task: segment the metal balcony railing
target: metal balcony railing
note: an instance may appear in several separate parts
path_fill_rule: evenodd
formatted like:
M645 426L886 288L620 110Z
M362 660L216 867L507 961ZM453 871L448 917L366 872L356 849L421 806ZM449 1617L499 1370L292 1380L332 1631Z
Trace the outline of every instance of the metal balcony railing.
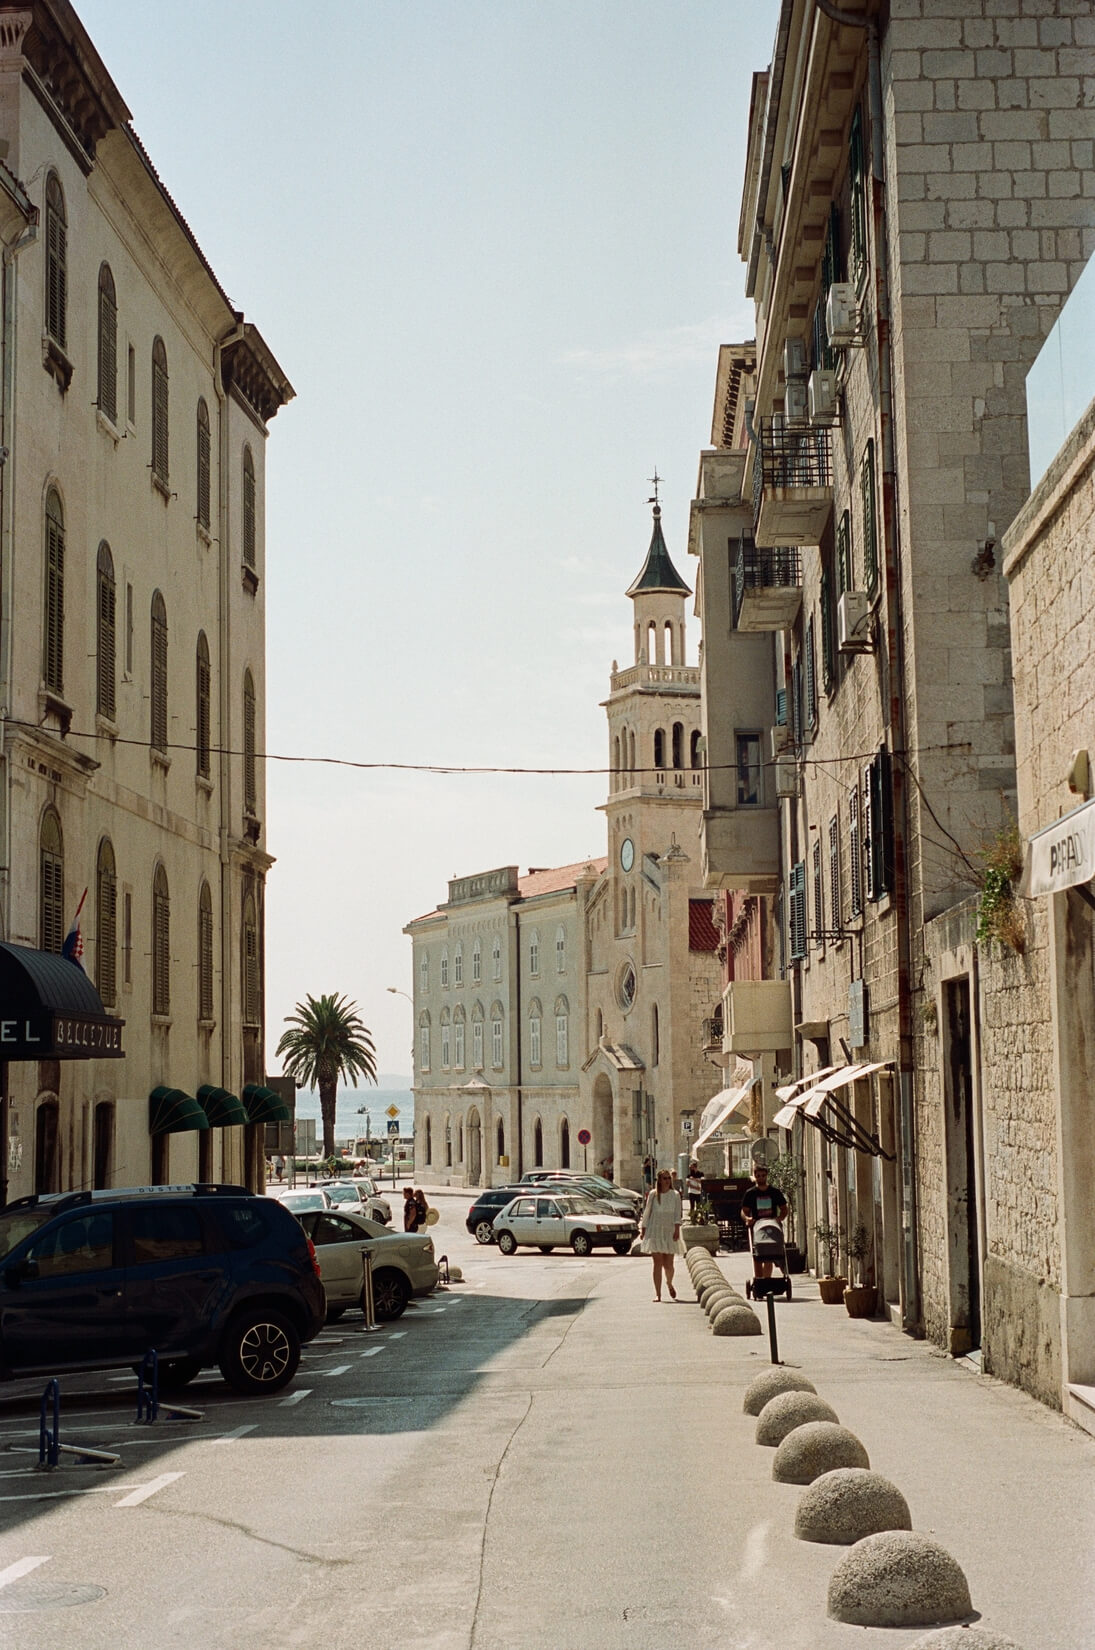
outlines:
M800 589L802 585L802 559L800 550L796 547L759 548L752 540L742 535L734 553L732 584L732 610L734 628L740 628L743 606L750 592L784 589Z
M782 418L758 419L753 482L754 532L767 494L773 490L832 489L832 460L831 429L826 426L788 423Z

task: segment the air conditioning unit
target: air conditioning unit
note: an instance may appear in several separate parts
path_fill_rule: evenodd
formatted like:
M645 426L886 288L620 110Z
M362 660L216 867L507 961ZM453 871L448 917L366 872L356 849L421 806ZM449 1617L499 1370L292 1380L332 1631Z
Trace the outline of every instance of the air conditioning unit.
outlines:
M793 755L782 754L775 759L774 768L776 793L778 798L797 798L800 793L800 771L798 763Z
M783 358L784 376L788 381L807 376L807 362L805 341L801 338L786 338L783 348Z
M828 290L825 313L827 334L830 344L836 348L846 348L860 342L859 317L854 286L850 283L840 282L831 284Z
M791 745L792 737L790 728L785 724L775 724L770 731L770 754L773 761L779 758Z
M807 386L803 379L789 380L785 386L784 403L785 415L788 423L801 423L807 420L809 410Z
M837 614L838 648L843 653L871 652L873 646L870 631L870 605L867 591L845 591L839 598Z
M838 408L836 374L832 369L819 369L811 373L808 383L808 400L809 416L812 423L827 423L835 421L838 416Z

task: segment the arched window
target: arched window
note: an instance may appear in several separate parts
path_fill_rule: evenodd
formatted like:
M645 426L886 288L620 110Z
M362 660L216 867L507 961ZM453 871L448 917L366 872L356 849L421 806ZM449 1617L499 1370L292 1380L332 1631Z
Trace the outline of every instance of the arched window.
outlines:
M98 714L110 720L114 719L116 712L116 591L113 561L109 545L104 540L99 547L97 556L96 665L96 707Z
M244 808L246 816L257 817L256 732L256 704L254 683L251 671L247 669L244 676L243 695L243 770Z
M484 1024L481 1006L477 1004L473 1012L472 1027L472 1069L478 1071L482 1069L484 1060Z
M505 1149L505 1132L504 1123L502 1118L498 1118L496 1126L496 1152L497 1160L500 1164L506 1154Z
M98 283L98 319L97 402L100 410L113 425L117 423L117 311L115 286L110 267L104 262L100 267Z
M208 408L204 398L200 398L197 405L196 426L197 475L196 516L201 527L209 532L211 521L211 434Z
M540 971L540 937L538 929L532 929L529 936L529 973L534 977L538 976Z
M203 880L199 894L198 927L198 1017L202 1022L211 1023L214 1018L214 977L213 913L211 892L208 883Z
M699 769L702 765L702 735L699 729L693 729L690 735L690 764L692 769Z
M242 495L243 537L243 560L246 567L253 570L256 566L256 484L254 464L250 446L245 446L243 456Z
M424 993L428 992L429 988L429 959L428 952L423 950L420 955L419 962L419 970L420 990Z
M167 1017L170 1013L170 903L167 874L162 864L158 864L154 873L152 907L152 1015Z
M461 1117L458 1127L457 1152L457 1160L461 1162L464 1160L464 1121Z
M45 550L46 578L44 602L43 676L47 688L59 695L64 691L64 594L65 572L65 531L63 509L60 497L56 489L51 488L47 496L45 511Z
M209 778L211 771L211 680L209 647L204 631L199 631L196 653L196 772L204 778Z
M492 942L492 978L496 983L502 979L502 950L500 938L496 935Z
M39 945L41 950L60 954L65 936L64 921L64 876L63 843L59 816L53 808L47 808L41 820L39 846Z
M249 891L244 900L242 918L242 970L243 1024L248 1027L258 1027L261 1023L261 996L258 923L254 896Z
M596 1011L594 1027L595 1033L595 1039L599 1044L604 1034L604 1029L603 1012L599 1007Z
M564 1116L560 1123L560 1139L559 1162L560 1167L564 1169L570 1169L570 1128L568 1119Z
M428 1114L425 1119L425 1142L426 1162L431 1164L433 1160L432 1137L432 1124L431 1119Z
M541 1007L538 1000L533 999L529 1006L529 1022L528 1055L530 1065L534 1068L540 1068L542 1061L541 1034Z
M637 771L636 748L636 735L634 731L629 732L629 760L628 765L632 782L634 782Z
M419 1046L418 1050L420 1070L430 1070L430 1017L428 1013L423 1013L419 1020ZM429 1160L429 1154L427 1150L427 1160Z
M617 734L613 740L611 784L610 789L614 791L620 786L620 738Z
M99 846L96 870L96 955L95 978L97 990L105 1006L112 1007L116 1001L116 951L117 929L116 914L117 894L115 858L110 838L104 837Z
M462 943L458 942L454 948L453 965L453 973L454 987L461 987L463 983L463 952Z
M681 769L683 765L683 749L684 731L683 724L676 722L672 728L672 765L674 769Z
M482 976L482 950L480 941L477 937L474 943L472 955L472 978L473 984L480 984Z
M451 1065L451 1026L447 1009L442 1012L441 1019L441 1061L443 1069L449 1069Z
M664 730L659 728L654 731L653 740L653 766L657 769L665 769L665 737Z
M465 1023L464 1012L462 1008L456 1011L453 1024L453 1047L454 1065L456 1069L461 1070L465 1068Z
M497 1070L502 1068L504 1057L504 1017L501 1005L497 1002L492 1006L491 1031L491 1055L492 1067Z
M446 1113L444 1125L444 1146L445 1166L451 1168L453 1160L452 1155L452 1140L450 1115Z
M162 338L156 336L152 348L151 451L151 467L154 476L165 488L169 481L169 424L168 375L166 350Z
M534 1166L543 1166L543 1132L541 1119L537 1116L534 1121L533 1140L533 1148Z
M569 1064L569 1005L565 996L560 996L555 1002L556 1058L556 1067L565 1069Z
M555 943L556 965L557 973L564 973L566 969L566 935L565 928L561 925L556 928Z
M626 787L627 779L629 744L628 731L625 725L621 730L621 757L620 766L621 784Z
M151 744L157 751L166 752L168 732L168 686L167 663L168 634L165 602L158 589L153 596L151 608L150 660L151 664L150 733Z
M442 988L447 988L449 984L449 963L448 952L447 947L442 949L440 960L440 983Z
M660 1028L658 1005L653 1003L651 1011L651 1065L658 1065L660 1057Z
M46 332L63 351L67 348L67 219L63 192L57 175L51 172L47 178L45 196L46 240L46 275L45 314Z
M666 665L671 665L679 662L675 656L674 641L674 630L671 621L666 620L664 626L664 661Z
M647 631L647 663L651 665L661 661L657 658L658 643L657 628L655 623L652 619L648 624Z

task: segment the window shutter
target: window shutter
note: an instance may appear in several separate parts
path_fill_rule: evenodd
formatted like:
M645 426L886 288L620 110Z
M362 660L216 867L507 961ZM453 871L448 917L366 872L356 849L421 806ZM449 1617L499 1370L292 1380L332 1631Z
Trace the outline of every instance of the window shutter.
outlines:
M208 411L204 398L198 402L197 423L197 491L196 510L198 523L207 531L210 527L211 513L211 438Z
M836 541L837 557L837 595L855 588L849 511L844 511L838 524Z
M252 677L249 670L245 676L243 703L244 724L244 809L247 814L255 817L257 805L256 750L256 703ZM457 983L462 983L458 976Z
M816 672L815 641L814 618L811 614L806 626L804 645L804 682L805 704L805 725L807 729L812 729L816 726L818 710Z
M213 919L211 895L208 886L203 883L199 905L199 1017L205 1021L211 1021L214 1017L213 984Z
M832 582L828 566L822 566L819 598L821 625L822 679L823 688L826 692L830 691L834 682L834 668L836 655Z
M872 879L870 897L876 899L892 891L893 881L893 830L892 765L888 750L883 746L867 771L870 804L869 825L865 823L865 834L870 833L870 860Z
M857 782L849 797L849 873L850 915L859 916L862 911L862 860L859 787Z
M244 961L244 1023L252 1027L260 1025L260 1011L258 929L253 902L249 898L245 907L243 929Z
M861 467L861 485L864 543L864 571L868 590L873 590L878 580L878 553L877 520L874 462L874 441L868 440Z
M151 625L151 725L150 734L152 747L162 752L167 752L167 633L166 612L162 597L158 591L153 599Z
M196 764L198 775L209 777L211 770L210 662L207 642L204 633L199 633L196 663Z
M153 887L153 941L152 970L153 974L152 1013L166 1017L170 1012L170 903L166 874L161 866L156 869Z
M824 908L824 891L822 867L822 849L820 839L814 841L812 853L812 874L815 930L820 934L825 931Z
M874 802L873 764L868 764L863 771L862 804L862 832L865 888L868 902L877 899L879 893L876 883L875 850L876 843L874 824L875 817Z
M62 694L64 684L64 650L63 645L65 536L59 501L56 494L51 494L47 504L46 539L46 578L44 658L43 667L46 686L55 693Z
M57 177L52 174L47 182L46 197L46 254L47 276L46 305L46 329L49 335L63 351L67 346L67 232L65 220L63 195Z
M157 338L154 342L152 360L152 443L151 461L153 472L159 481L166 485L169 479L169 442L168 420L169 410L167 361L165 348L161 339Z
M789 901L789 936L791 961L802 960L807 955L806 865L803 860L791 867L788 887Z
M112 561L108 547L104 544L100 547L97 574L97 659L96 663L97 711L106 718L113 720L116 713L116 592Z
M867 202L863 130L861 110L857 106L851 123L849 150L849 169L851 208L851 278L858 284L866 272L867 262Z
M787 691L785 686L776 690L776 725L782 727L787 726Z
M830 820L828 829L830 925L835 932L842 928L842 907L839 854L839 815L834 815Z
M795 657L792 667L791 690L791 721L793 742L796 747L803 745L803 688L801 655Z
M253 570L256 565L256 484L253 460L250 448L245 448L243 463L243 488L242 499L243 521L243 559L246 566Z
M111 423L117 423L117 315L114 282L108 266L103 265L100 271L99 282L98 351L98 406Z

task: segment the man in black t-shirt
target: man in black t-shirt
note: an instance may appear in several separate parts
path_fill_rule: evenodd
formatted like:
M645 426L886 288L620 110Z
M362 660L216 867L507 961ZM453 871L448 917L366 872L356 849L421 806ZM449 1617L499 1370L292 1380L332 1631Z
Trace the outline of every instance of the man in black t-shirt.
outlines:
M781 1225L788 1211L787 1201L780 1188L768 1185L768 1167L762 1162L757 1162L753 1169L754 1184L743 1194L741 1206L741 1218L749 1229L757 1218L775 1218ZM754 1259L754 1275L758 1277L771 1277L773 1262Z

